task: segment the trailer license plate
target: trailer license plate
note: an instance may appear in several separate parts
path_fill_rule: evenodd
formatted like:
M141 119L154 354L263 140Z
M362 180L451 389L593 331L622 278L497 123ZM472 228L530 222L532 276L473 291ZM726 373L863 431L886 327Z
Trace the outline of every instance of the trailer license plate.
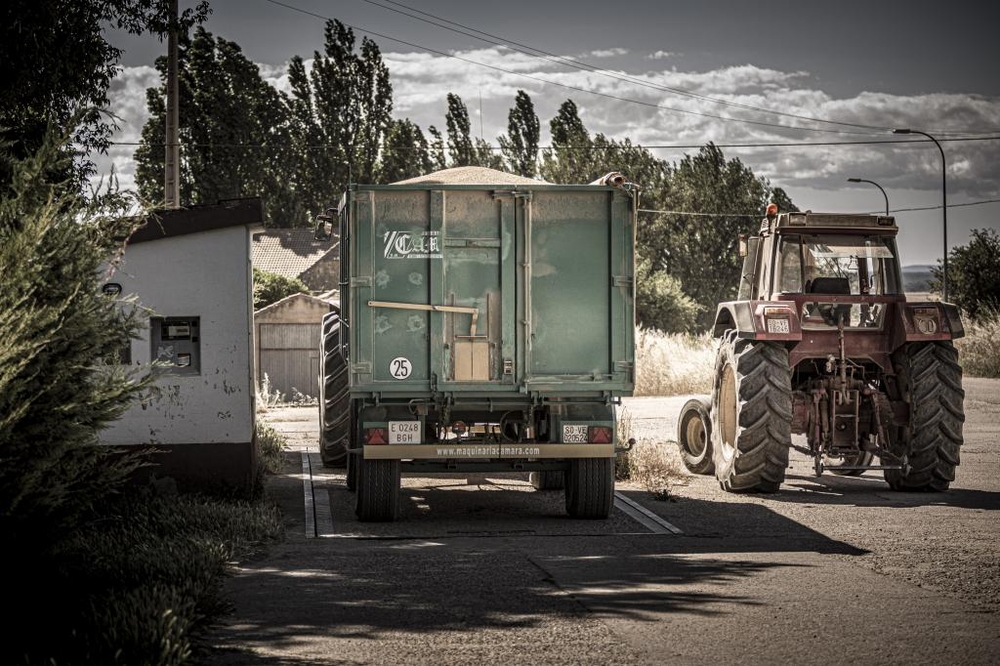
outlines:
M587 443L588 439L588 425L563 425L563 443L568 443L572 444L581 443Z
M416 421L389 421L389 431L388 444L420 444L420 422Z

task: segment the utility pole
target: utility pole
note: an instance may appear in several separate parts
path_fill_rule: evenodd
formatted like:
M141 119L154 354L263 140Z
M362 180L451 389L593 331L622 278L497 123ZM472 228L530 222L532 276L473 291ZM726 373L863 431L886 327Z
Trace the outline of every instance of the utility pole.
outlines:
M168 34L168 63L166 95L165 160L164 180L166 208L176 208L180 207L179 184L179 158L178 61L178 0L170 0L170 24Z

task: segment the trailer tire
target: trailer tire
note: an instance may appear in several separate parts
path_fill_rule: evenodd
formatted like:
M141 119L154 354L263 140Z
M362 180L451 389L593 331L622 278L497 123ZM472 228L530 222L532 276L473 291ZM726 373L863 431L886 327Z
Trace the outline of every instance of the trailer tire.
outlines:
M714 463L711 439L710 396L689 399L682 407L679 418L677 439L683 464L693 474L708 475L714 473Z
M898 491L946 491L955 477L955 468L960 464L960 448L963 443L964 403L964 391L962 387L962 370L959 364L957 352L950 341L922 343L908 343L896 354L896 368L903 395L910 403L910 422L908 426L892 429L890 449L895 455L906 455L909 468L905 470L885 470L885 478L891 488Z
M564 489L566 485L565 472L561 471L538 471L530 473L529 478L532 485L536 490L557 490Z
M346 453L352 429L351 407L348 370L346 362L340 352L340 337L341 327L339 319L335 314L325 319L323 324L324 334L321 348L323 359L323 374L320 380L320 436L319 441L321 458L325 467L343 467L346 462Z
M366 460L360 456L355 456L357 465L356 514L361 522L392 522L397 516L401 473L401 464L399 460Z
M567 513L573 518L602 519L609 517L613 505L614 489L614 458L582 458L570 460L569 469L566 473L565 493Z
M712 437L715 473L723 489L730 492L776 492L784 479L791 443L792 400L790 367L787 349L778 344L739 339L734 331L728 331L721 342L717 354L711 410L713 424Z

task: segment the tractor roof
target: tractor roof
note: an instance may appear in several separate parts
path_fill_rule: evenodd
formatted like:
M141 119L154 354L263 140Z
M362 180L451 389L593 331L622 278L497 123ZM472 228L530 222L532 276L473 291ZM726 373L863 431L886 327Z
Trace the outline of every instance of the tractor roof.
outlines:
M894 216L858 214L816 213L806 211L800 212L781 213L763 219L760 229L761 233L773 232L784 233L794 232L799 233L805 230L848 233L852 232L871 233L888 233L895 234L898 230Z

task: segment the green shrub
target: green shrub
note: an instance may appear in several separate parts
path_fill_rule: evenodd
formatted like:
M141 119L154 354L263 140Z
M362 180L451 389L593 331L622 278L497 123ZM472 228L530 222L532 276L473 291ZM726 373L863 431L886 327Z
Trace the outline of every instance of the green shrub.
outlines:
M686 295L679 280L663 271L653 271L649 260L640 257L636 265L636 313L637 319L643 328L657 329L667 333L691 333L697 328L698 317L703 308Z
M102 519L92 530L76 533L67 548L66 566L54 573L50 583L59 593L48 600L44 639L22 644L20 652L27 663L89 664L150 664L162 666L189 663L198 650L200 637L231 607L222 595L222 583L231 561L252 555L281 534L280 517L276 508L262 503L228 502L190 496L162 495L147 489L134 489L108 509Z
M283 453L287 448L287 439L272 426L262 419L258 418L255 423L255 436L257 444L258 459L264 472L274 474L280 472L283 458Z
M309 293L309 287L297 278L290 278L277 274L263 271L253 268L253 288L254 310L258 310L296 293Z

